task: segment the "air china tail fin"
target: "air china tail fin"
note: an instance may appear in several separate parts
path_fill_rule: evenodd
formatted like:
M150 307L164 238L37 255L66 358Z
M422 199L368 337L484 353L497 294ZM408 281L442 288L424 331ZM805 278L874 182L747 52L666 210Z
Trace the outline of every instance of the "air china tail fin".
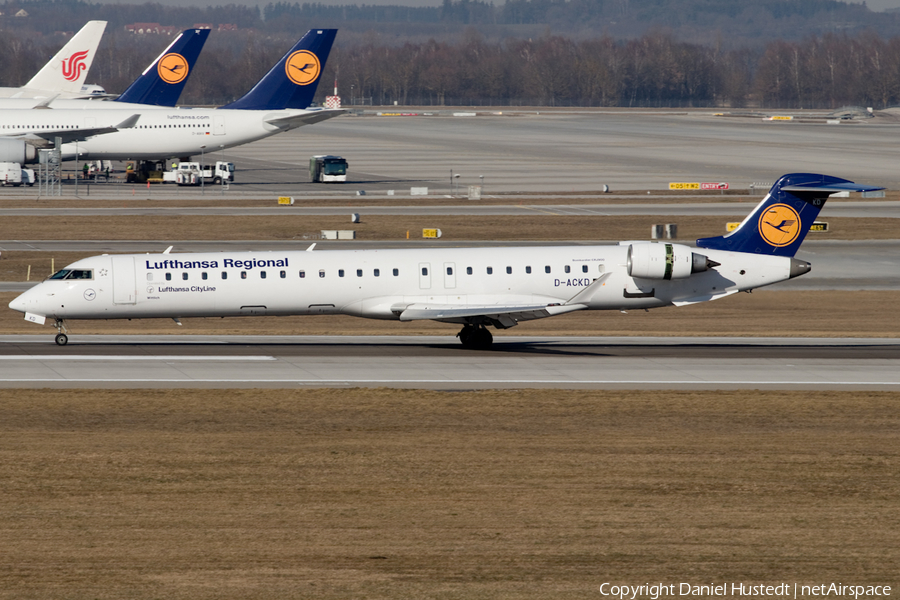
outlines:
M165 106L175 106L181 94L196 61L210 33L210 29L189 29L182 32L145 70L115 101L119 102Z
M773 186L767 195L737 229L723 236L697 239L697 247L738 252L793 257L829 196L834 193L853 191L860 192L881 190L881 187L858 184L844 179L820 174L796 173L782 176Z
M107 22L103 21L89 21L62 48L24 87L28 89L56 92L72 95L79 95L95 56L97 48L102 38Z
M329 53L336 35L337 29L315 29L307 32L295 46L246 94L237 100L219 108L251 110L279 110L287 108L304 109L310 106L314 96Z

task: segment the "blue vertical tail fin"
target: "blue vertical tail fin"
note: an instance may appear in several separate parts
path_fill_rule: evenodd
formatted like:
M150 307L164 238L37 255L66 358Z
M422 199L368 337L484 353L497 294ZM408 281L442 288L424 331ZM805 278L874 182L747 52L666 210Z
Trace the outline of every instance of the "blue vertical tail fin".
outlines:
M723 236L697 239L697 247L704 248L749 253L793 257L801 244L818 214L831 194L852 191L857 192L876 191L884 188L854 183L845 179L819 174L795 173L782 176L773 186L767 195L735 230Z
M297 43L247 94L235 101L219 108L250 110L279 110L287 108L304 109L310 106L337 32L337 29L314 29L307 32Z
M180 96L197 59L210 33L210 29L189 29L182 32L160 55L115 101L117 102L166 106L175 106Z

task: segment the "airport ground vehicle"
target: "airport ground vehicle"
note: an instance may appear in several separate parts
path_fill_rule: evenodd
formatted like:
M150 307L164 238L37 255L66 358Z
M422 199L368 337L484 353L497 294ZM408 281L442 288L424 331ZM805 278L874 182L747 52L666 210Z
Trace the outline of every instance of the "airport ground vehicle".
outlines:
M328 155L318 155L310 157L309 169L311 182L318 183L325 183L346 182L346 175L348 164L346 160L340 156Z
M22 168L20 163L14 162L0 162L0 184L5 185L19 186L23 183L22 176Z
M216 184L234 181L234 164L230 162L218 161L213 165L202 165L198 162L181 162L174 169L163 174L164 183L173 182L180 186L201 185L201 182Z

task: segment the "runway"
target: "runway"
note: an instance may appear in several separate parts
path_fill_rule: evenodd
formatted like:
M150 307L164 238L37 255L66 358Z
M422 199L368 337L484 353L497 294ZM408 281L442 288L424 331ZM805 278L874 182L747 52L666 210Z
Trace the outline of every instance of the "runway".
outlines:
M71 336L69 345L60 349L46 336L0 336L0 387L107 388L216 388L391 387L443 390L541 388L585 389L629 389L900 390L900 339L656 338L603 338L498 337L493 351L464 350L452 336L307 337L265 336Z
M742 218L751 212L758 202L730 202L696 203L683 203L611 204L528 204L512 205L470 204L450 206L382 206L375 204L354 204L346 206L310 206L224 207L218 206L184 207L157 205L150 207L133 206L100 208L45 207L37 208L0 208L0 218L12 216L33 216L49 218L63 216L255 216L348 216L355 212L363 216L395 216L533 216L537 215L597 217L610 216L718 216ZM900 218L900 202L892 201L873 202L869 201L851 202L829 201L821 214L821 218Z

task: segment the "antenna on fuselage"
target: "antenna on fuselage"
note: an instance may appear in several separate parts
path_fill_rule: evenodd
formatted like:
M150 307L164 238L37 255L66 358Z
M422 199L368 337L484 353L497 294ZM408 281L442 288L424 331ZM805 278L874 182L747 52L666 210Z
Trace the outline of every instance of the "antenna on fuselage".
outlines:
M313 243L305 250L308 252L312 252L315 247L317 244L318 243Z
M169 254L173 248L173 246L169 246L162 254Z

